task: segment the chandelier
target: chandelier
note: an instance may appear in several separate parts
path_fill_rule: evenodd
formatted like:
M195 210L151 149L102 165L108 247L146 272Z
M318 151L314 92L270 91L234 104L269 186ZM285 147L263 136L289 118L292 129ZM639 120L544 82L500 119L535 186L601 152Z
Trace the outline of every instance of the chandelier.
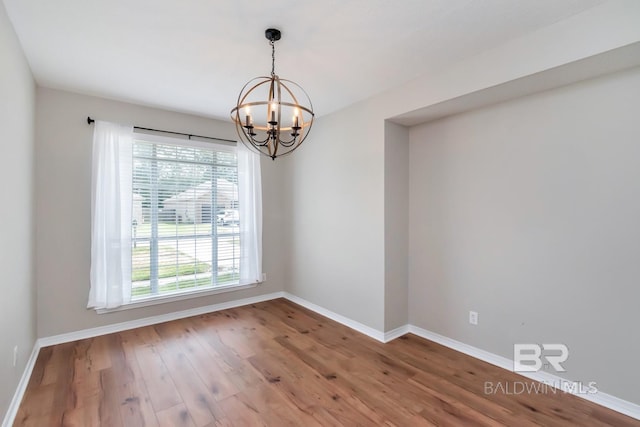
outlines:
M238 97L237 104L231 111L231 116L236 126L237 133L244 144L249 148L273 159L290 153L300 146L307 136L312 126L314 118L313 108L309 97L302 87L292 81L280 78L275 73L275 41L281 40L281 32L277 29L270 28L265 31L265 36L269 41L272 51L272 65L270 77L264 76L254 78L245 84Z

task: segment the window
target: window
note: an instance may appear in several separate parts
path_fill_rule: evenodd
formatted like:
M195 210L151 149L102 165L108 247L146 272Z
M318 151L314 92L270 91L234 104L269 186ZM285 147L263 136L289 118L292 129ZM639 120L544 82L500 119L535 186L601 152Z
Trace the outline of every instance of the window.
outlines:
M239 280L240 248L238 203L237 162L235 147L208 143L195 146L186 142L168 142L164 139L134 136L133 151L131 300L210 287L217 287L237 284Z
M261 202L260 157L242 145L202 142L134 133L132 126L96 121L93 139L91 277L88 307L106 311L126 305L134 306L167 301L207 292L218 292L231 287L253 285L262 281Z

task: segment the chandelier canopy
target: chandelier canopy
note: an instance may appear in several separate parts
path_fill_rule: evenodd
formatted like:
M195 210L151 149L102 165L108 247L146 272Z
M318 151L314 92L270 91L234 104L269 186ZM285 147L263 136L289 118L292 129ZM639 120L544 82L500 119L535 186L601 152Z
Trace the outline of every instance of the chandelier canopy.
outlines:
M302 87L290 80L282 79L275 73L275 41L281 40L281 31L272 28L265 31L265 37L269 40L272 50L272 65L270 77L264 76L254 78L245 84L238 97L237 104L231 111L231 116L236 126L237 133L244 144L249 148L273 159L290 153L300 146L308 135L313 123L314 115L312 104L309 97Z

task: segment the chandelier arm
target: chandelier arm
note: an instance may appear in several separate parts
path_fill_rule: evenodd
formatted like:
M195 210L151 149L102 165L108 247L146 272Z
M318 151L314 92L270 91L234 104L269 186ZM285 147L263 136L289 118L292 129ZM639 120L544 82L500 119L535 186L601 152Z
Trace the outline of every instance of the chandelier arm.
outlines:
M243 142L247 142L253 146L257 148L259 146L265 146L269 140L269 135L263 140L257 140L251 135L245 131L244 126L242 126L241 121L237 120L236 123L236 129Z
M258 140L252 137L248 137L251 143L257 146L265 146L268 144L269 140L269 136L263 140Z
M267 137L263 140L257 139L253 137L257 134L253 134L246 132L248 131L250 132L254 129L247 129L247 131L244 130L244 127L240 124L239 123L236 127L244 138L245 139L250 143L253 145L258 146L265 146L269 142L270 136L271 135L267 135Z
M297 141L297 137L295 137L288 141L280 141L280 144L283 146L288 148L294 145Z

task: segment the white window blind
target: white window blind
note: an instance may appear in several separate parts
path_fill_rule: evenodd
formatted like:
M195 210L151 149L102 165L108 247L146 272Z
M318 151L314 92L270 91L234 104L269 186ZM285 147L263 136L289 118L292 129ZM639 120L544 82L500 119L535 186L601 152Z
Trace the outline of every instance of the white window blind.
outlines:
M200 289L237 285L240 277L240 253L237 155L234 147L224 145L166 138L136 135L133 146L132 243L131 296L133 300Z

